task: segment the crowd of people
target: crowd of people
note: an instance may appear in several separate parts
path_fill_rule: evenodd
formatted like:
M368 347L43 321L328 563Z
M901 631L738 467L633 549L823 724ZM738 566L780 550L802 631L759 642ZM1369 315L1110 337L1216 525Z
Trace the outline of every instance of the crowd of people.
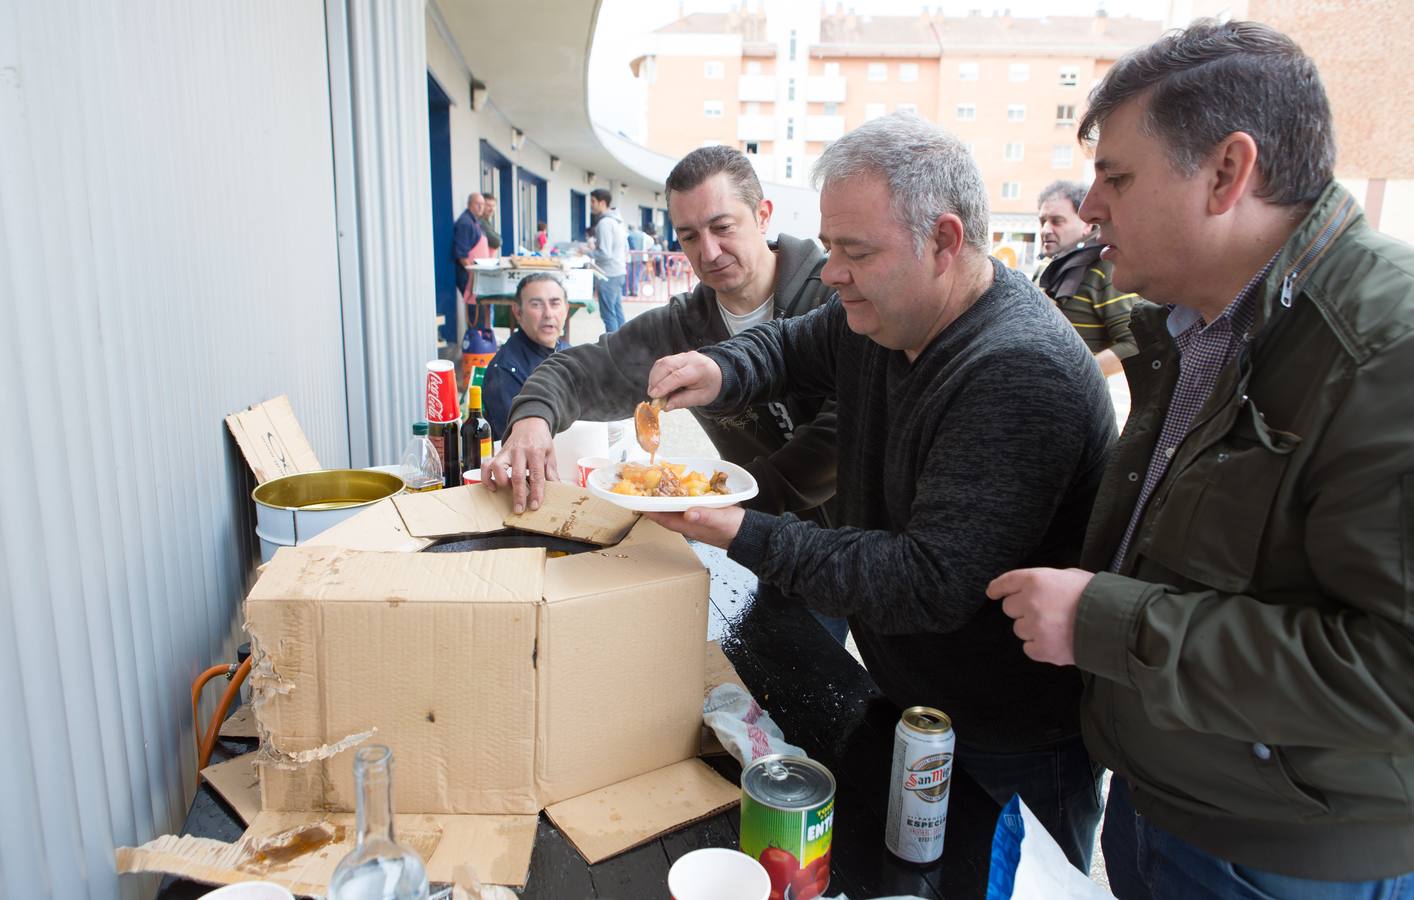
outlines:
M536 508L557 470L552 437L578 419L623 419L646 394L693 413L724 457L749 468L762 490L745 506L649 514L663 526L713 545L856 642L869 673L894 704L945 709L957 727L956 763L1000 803L1019 793L1076 866L1086 871L1100 818L1109 884L1119 897L1389 898L1414 889L1414 690L1403 677L1414 655L1414 249L1372 230L1352 196L1335 181L1331 110L1314 63L1287 37L1258 23L1199 21L1119 60L1094 90L1079 133L1096 153L1093 185L1053 184L1037 201L1047 265L1033 281L990 257L987 190L969 152L945 131L907 112L874 119L830 145L815 167L823 245L783 234L767 241L772 208L745 157L726 147L701 148L680 161L667 180L668 209L700 285L585 345L546 353L513 396L487 488L511 491L514 509ZM1118 440L1104 375L1124 371L1134 407ZM1106 802L1100 794L1103 770L1115 773Z

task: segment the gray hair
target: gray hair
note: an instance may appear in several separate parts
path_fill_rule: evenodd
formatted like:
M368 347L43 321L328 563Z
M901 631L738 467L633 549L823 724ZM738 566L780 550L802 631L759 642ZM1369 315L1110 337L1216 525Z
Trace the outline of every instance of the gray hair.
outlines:
M1079 182L1063 180L1057 180L1046 186L1041 192L1037 200L1038 208L1050 200L1056 198L1064 199L1069 201L1077 214L1088 191L1087 186Z
M961 218L965 244L985 254L990 248L989 208L986 187L974 161L961 142L942 129L913 114L898 112L870 121L830 144L813 169L812 184L820 190L835 182L861 175L878 175L888 183L891 207L897 221L913 233L915 253L921 256L940 216L951 213Z
M559 286L566 300L568 299L564 283L559 277L547 272L536 272L522 278L517 285L514 297L514 302L517 307L523 306L523 295L525 288L534 283L547 281L552 282Z

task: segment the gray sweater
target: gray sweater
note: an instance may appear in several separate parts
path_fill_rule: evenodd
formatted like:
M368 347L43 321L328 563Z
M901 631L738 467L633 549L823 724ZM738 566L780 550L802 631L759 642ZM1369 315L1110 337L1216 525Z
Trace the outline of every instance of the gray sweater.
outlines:
M1049 301L1023 276L994 263L994 284L913 361L850 331L838 299L802 317L769 323L703 350L723 367L723 391L708 413L722 414L789 393L837 399L838 528L829 529L792 517L750 511L728 553L767 582L826 614L847 615L864 661L879 687L899 706L932 705L952 715L960 742L979 748L1004 752L1035 749L1078 734L1078 672L1027 660L1005 614L983 593L990 579L1014 567L1075 565L1107 452L1115 436L1114 417L1103 378L1082 340Z

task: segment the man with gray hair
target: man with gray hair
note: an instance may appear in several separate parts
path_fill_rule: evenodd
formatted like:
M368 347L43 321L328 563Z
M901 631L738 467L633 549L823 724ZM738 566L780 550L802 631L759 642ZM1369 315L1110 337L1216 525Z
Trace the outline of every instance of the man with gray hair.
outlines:
M1069 181L1056 181L1044 188L1038 199L1041 246L1049 262L1037 276L1037 284L1056 304L1090 349L1105 376L1121 374L1123 359L1134 354L1136 346L1129 327L1130 313L1138 294L1118 290L1112 282L1113 264L1099 257L1103 246L1095 239L1096 229L1079 217L1079 210L1086 194L1085 184Z
M650 375L648 395L666 398L669 409L700 406L709 414L728 415L749 405L790 396L834 397L838 404L838 528L736 507L650 515L664 526L722 548L761 579L829 615L846 615L870 674L894 704L935 706L951 716L957 732L957 763L1001 804L1019 792L1076 865L1086 871L1099 815L1098 774L1079 737L1080 680L1076 673L1037 666L1011 638L1008 619L983 593L990 578L1016 565L1074 564L1115 426L1104 382L1077 333L1026 278L989 258L986 188L974 163L959 141L916 116L896 113L870 122L832 144L814 170L821 192L821 238L831 252L821 275L838 296L805 316L766 323L718 344L658 360Z

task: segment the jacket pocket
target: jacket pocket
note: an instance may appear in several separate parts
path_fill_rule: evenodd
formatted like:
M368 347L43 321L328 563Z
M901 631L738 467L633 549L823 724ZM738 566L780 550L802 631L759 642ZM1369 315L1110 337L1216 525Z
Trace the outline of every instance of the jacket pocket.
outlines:
M1330 806L1322 792L1313 787L1299 782L1293 772L1283 748L1254 742L1251 746L1251 758L1253 767L1261 780L1272 793L1292 807L1294 812L1305 817L1320 817L1330 812Z

